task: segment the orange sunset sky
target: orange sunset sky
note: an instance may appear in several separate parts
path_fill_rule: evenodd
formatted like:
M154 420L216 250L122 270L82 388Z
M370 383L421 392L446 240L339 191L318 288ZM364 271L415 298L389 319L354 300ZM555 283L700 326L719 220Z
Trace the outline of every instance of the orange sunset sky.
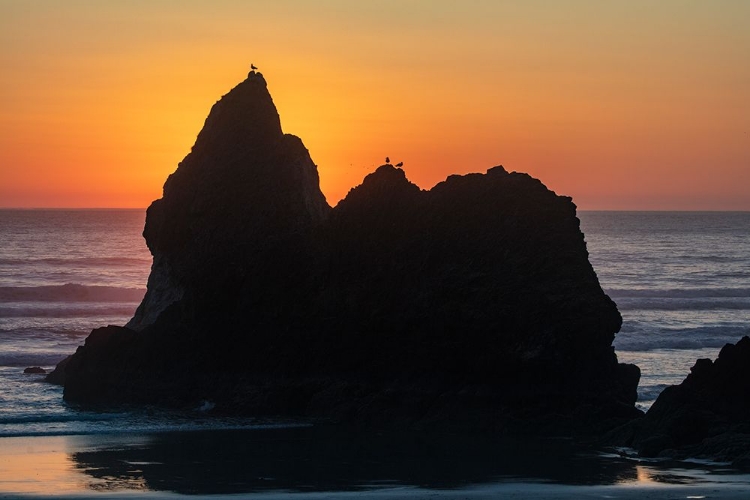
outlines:
M0 0L0 207L145 207L159 195L164 181L190 149L213 103L245 77L252 62L261 68L280 114L284 131L301 137L319 168L322 190L333 205L388 156L404 163L408 178L427 189L452 173L482 172L497 164L536 176L559 194L570 195L581 209L750 210L750 1L405 1L198 1L190 0L72 1Z

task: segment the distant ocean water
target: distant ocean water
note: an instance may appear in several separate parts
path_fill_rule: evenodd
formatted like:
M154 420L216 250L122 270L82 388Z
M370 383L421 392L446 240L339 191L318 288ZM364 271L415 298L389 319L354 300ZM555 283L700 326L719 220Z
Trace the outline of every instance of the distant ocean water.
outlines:
M42 382L43 376L22 373L25 367L40 366L48 370L82 344L92 328L128 322L143 295L152 260L141 235L145 216L144 210L0 210L0 436L141 432L181 429L266 427L291 423L208 418L199 410L175 413L151 408L83 409L62 402L62 389ZM750 333L750 213L703 212L579 212L593 266L605 291L615 300L624 318L623 328L614 341L620 361L637 363L643 370L638 404L646 409L666 385L680 383L698 357L714 358L722 346Z
M603 288L616 303L623 317L623 326L614 343L620 361L638 364L643 375L639 386L639 407L646 410L666 386L680 383L698 358L715 359L721 347L728 343L734 343L744 335L750 335L750 212L581 212L579 216L592 263Z

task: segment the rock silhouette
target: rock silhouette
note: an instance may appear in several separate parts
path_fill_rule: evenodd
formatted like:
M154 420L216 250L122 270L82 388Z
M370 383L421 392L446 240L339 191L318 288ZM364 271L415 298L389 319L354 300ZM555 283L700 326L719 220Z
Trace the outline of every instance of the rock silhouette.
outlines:
M616 306L603 292L590 263L572 199L554 194L536 179L495 166L485 174L453 175L427 192L408 181L403 170L383 164L332 209L320 191L317 170L300 139L282 132L279 119L262 74L253 73L214 105L190 153L165 183L163 196L148 208L144 236L154 258L146 296L128 326L96 329L63 368L66 400L84 402L126 402L195 407L202 401L216 403L216 411L307 415L347 421L500 427L534 421L535 430L569 425L596 429L633 418L639 369L618 363L611 343L622 322Z
M699 359L681 384L665 388L645 416L614 432L614 442L635 447L642 456L689 457L707 457L724 461L733 461L739 465L750 466L750 337L745 336L735 344L727 344L721 350L717 360Z
M127 326L139 330L152 323L166 307L187 295L187 301L215 302L217 290L234 291L249 280L260 279L269 271L263 257L304 247L305 232L324 219L329 208L320 189L317 170L300 139L282 132L278 115L261 73L250 73L248 78L215 104L191 151L165 183L163 196L148 208L144 236L154 259L145 299Z

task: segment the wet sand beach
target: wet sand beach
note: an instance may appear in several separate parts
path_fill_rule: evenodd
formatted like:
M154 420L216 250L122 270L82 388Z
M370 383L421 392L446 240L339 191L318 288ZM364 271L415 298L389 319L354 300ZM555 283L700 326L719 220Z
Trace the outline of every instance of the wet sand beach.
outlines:
M113 434L0 438L0 498L213 498L232 497L320 499L367 498L377 499L602 498L749 498L750 476L722 464L649 462L620 456L611 450L595 450L569 440L528 440L448 434L384 433L318 426L290 428L162 433L131 436Z

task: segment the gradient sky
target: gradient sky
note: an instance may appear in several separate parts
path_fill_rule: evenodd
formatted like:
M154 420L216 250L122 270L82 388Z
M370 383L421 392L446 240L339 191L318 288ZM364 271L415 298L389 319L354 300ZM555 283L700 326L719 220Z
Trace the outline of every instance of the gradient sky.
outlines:
M319 168L322 190L333 205L388 156L404 163L407 177L426 189L453 173L481 172L497 164L536 176L559 194L570 195L581 209L681 209L750 210L750 1L369 1L192 1L188 0L72 1L0 0L0 207L144 207L160 195L164 181L190 149L213 103L245 77L252 62L261 68L280 114L284 131L301 137Z

